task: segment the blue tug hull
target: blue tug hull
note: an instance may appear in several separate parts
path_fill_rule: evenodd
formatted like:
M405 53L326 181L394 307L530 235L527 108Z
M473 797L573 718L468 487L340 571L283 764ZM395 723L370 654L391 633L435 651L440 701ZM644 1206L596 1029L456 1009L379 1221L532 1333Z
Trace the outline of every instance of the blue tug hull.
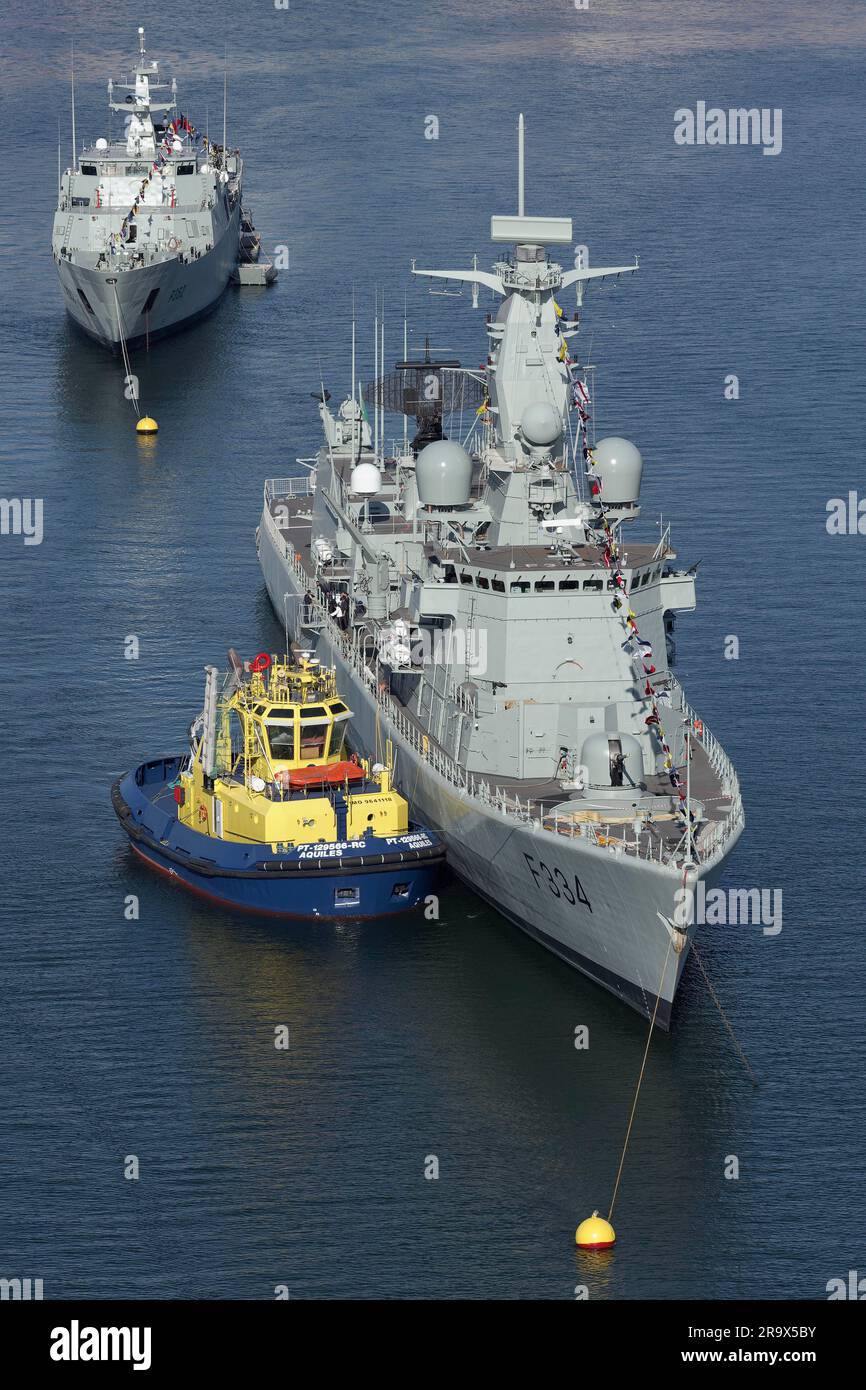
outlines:
M214 838L180 823L171 788L185 759L174 756L146 762L113 783L112 804L135 852L147 863L198 894L223 905L250 912L301 919L379 918L415 907L431 893L444 860L444 846L434 833L411 822L409 831L383 839L368 838L334 844L322 843L273 851L271 847Z

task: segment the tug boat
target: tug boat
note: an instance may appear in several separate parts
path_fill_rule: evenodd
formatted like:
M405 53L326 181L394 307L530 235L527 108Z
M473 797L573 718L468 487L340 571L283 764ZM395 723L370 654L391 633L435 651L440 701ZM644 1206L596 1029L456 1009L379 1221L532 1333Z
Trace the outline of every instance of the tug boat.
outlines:
M421 904L433 886L446 853L439 837L410 819L407 801L392 788L394 753L388 742L381 763L348 754L345 735L353 713L338 695L335 670L306 657L279 659L263 652L246 664L231 650L227 674L206 666L205 707L189 727L189 753L148 760L113 783L113 807L136 855L188 888L220 904L252 912L307 919L378 918Z

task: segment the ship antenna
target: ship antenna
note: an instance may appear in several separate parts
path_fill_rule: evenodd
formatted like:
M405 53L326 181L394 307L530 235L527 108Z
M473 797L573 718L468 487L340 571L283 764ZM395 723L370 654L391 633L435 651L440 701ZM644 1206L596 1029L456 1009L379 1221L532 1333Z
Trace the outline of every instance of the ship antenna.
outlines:
M227 143L227 40L224 44L224 92L223 115L223 166L225 169L225 162Z
M408 337L407 314L407 296L404 291L404 309L403 332L403 360L408 362ZM408 455L408 415L404 413L403 419L404 429L404 455Z
M522 217L524 213L524 140L525 128L524 115L520 112L518 123L518 215Z
M355 290L353 284L352 295L351 343L351 398L353 407L352 418L352 455L354 467L360 456L360 443L362 436L360 422L357 418L356 383L355 377L356 371L356 325ZM356 455L356 428L358 435L358 449Z
M76 164L76 129L75 106L74 58L74 39L71 45L71 90L72 122L72 167L74 173Z
M145 30L143 26L139 26L138 31L140 56L143 57L145 53Z
M377 288L374 292L374 381L377 385L374 385L374 458L378 459L378 429L379 425L378 404L378 384L379 368L378 353L379 347L378 292Z

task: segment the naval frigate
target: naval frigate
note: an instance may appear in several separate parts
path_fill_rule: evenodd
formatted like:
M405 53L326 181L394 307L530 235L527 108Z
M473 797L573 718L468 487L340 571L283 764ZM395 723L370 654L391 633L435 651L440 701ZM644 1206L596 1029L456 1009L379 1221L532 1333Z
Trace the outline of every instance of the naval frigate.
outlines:
M67 310L78 327L115 352L124 339L128 346L157 339L203 316L217 304L238 263L241 234L243 162L239 154L201 134L178 109L176 79L161 76L158 62L146 57L144 28L138 28L139 50L133 70L108 81L109 132L76 155L73 101L73 164L62 175L52 237L52 250ZM111 126L123 123L123 138L112 139Z
M515 248L486 270L412 270L419 277L490 290L500 306L487 320L488 357L479 371L428 354L377 378L364 389L356 381L353 325L352 389L336 411L323 384L316 394L325 443L303 476L267 479L256 547L271 602L288 638L338 668L362 744L372 755L389 738L397 752L396 778L418 814L445 836L450 866L502 915L571 965L665 1029L695 932L695 887L713 882L744 828L737 771L719 742L691 706L671 669L669 635L674 613L695 609L695 568L679 566L668 527L647 543L625 538L624 528L638 518L643 461L637 446L618 436L594 439L590 387L573 342L580 315L567 315L556 298L573 285L578 306L588 285L637 270L635 265L562 270L547 248L572 243L571 218L526 216L523 204L523 124L520 118L518 215L491 218L491 241ZM396 409L418 420L415 438L385 447L385 413ZM457 438L444 438L443 427L469 415L469 428ZM375 355L383 360L383 331L378 328Z

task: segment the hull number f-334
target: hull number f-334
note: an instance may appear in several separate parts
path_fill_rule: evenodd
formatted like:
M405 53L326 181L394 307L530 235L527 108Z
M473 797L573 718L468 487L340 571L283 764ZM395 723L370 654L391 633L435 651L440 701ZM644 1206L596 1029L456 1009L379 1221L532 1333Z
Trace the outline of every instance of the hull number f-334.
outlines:
M528 852L523 853L537 890L541 891L545 886L554 897L559 898L575 906L581 902L591 913L592 907L576 873L574 876L573 889L564 873L557 866L551 870L543 861L536 861Z

